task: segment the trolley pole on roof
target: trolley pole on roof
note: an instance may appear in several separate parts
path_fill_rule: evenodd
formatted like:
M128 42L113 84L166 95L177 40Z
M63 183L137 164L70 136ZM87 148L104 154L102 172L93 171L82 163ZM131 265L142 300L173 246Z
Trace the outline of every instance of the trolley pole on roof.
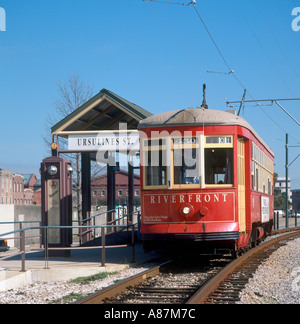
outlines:
M240 104L239 111L238 112L238 116L240 116L240 113L244 103L247 92L247 91L245 88L242 100Z
M289 137L287 133L286 135L286 192L285 199L286 207L285 205L286 217L286 228L289 228L289 214L288 216L289 209L288 205L289 201L288 188L288 179L289 171L288 173L289 165L288 155L289 143Z

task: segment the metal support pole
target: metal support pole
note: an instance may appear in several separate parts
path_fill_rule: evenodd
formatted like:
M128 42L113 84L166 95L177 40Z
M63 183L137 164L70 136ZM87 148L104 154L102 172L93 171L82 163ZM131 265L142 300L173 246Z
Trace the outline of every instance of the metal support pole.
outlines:
M102 248L102 252L101 250L102 258L101 263L102 267L105 267L105 262L106 264L105 260L106 258L105 251L106 240L105 233L105 229L103 226L101 229Z
M25 267L25 231L21 231L20 234L20 251L22 254L22 267L21 272L26 272ZM22 229L22 224L20 224L20 229Z
M289 142L289 138L287 133L286 135L286 192L285 199L286 207L285 205L286 217L286 228L289 228L289 217L288 213L289 209L288 202L289 202L288 189L288 181L289 171L288 173L289 165L288 152Z
M107 209L108 211L116 209L115 208L115 167L114 169L115 163L115 155L112 153L108 153L110 154L109 159L107 167ZM113 221L114 217L114 213L110 211L107 215L107 224L109 224Z
M140 243L141 239L141 212L139 212L138 215L138 229L137 238Z
M135 259L135 225L132 225L131 229L132 227L132 259L131 263L135 263L136 262Z
M49 269L49 259L48 242L48 228L44 228L44 248L45 264L45 268L43 269Z
M82 153L82 207L82 218L85 219L90 217L91 209L91 162L90 153ZM82 243L84 243L88 242L92 239L91 235L92 233L90 230L82 239ZM83 223L83 225L90 225L90 221L88 221Z
M134 170L133 161L129 155L128 170L129 170L128 175L128 188L129 196L128 194L129 203L129 207L128 214L130 215L129 218L129 222L131 223L133 222L133 218L132 214L134 211Z

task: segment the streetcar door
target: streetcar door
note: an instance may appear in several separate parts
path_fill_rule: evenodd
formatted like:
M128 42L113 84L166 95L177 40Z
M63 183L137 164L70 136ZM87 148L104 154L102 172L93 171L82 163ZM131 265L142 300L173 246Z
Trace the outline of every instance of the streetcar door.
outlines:
M238 138L238 204L239 224L239 228L240 232L246 232L246 199L245 194L246 196L245 185L245 140L242 138Z

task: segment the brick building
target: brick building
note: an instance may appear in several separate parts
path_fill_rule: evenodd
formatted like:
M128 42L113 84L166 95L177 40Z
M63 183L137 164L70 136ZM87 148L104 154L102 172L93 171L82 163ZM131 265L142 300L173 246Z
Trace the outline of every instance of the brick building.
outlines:
M17 205L23 205L24 197L24 178L22 175L16 174L13 177L13 187L14 195L13 193L14 204Z
M35 206L36 205L41 205L42 203L41 186L41 181L40 179L35 183L33 191L34 191L34 198L33 198Z
M24 204L27 205L41 205L41 184L40 180L38 180L35 174L21 174L24 178Z
M0 169L0 204L13 204L13 172Z
M34 187L38 180L35 174L22 174L22 175L24 178L24 185L25 189L29 189L34 190Z
M106 204L107 200L107 174L98 177L92 178L91 184L92 204L97 206ZM123 204L128 202L128 172L124 170L119 170L121 171L116 172L115 176L116 182L115 190L116 204ZM140 197L140 177L138 174L134 174L134 193L135 201L138 202Z
M34 174L13 174L13 172L0 169L0 204L30 205L41 205L40 183Z

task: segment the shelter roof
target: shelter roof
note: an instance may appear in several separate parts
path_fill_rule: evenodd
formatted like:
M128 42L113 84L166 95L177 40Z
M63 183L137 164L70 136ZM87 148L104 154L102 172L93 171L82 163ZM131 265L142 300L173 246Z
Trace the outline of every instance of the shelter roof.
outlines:
M67 136L67 132L77 132L111 130L119 130L119 123L127 123L127 129L137 129L139 121L151 116L151 113L139 106L125 99L106 89L102 89L99 93L76 110L52 127L52 134L54 135Z

